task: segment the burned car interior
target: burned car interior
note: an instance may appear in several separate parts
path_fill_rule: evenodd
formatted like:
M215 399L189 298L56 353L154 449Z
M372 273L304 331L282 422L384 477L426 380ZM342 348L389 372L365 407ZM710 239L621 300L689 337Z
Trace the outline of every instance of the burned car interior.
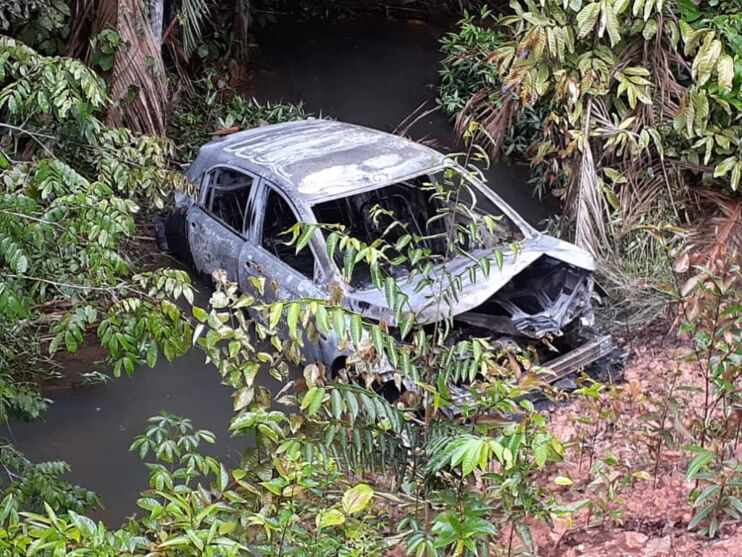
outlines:
M298 220L292 208L286 200L272 188L270 188L265 206L265 213L263 219L263 225L261 233L261 245L274 256L307 278L313 278L315 259L310 246L296 253L295 246L287 243L288 236L284 233L297 224Z
M254 180L250 175L227 168L219 168L211 173L205 194L204 207L209 209L215 218L239 234L243 234L249 199Z
M315 205L313 210L318 223L325 225L342 225L347 235L369 244L382 237L392 247L405 233L417 237L417 246L430 249L430 256L439 258L447 254L450 227L455 227L459 232L459 236L453 238L453 244L464 250L482 249L498 247L520 240L523 236L515 224L486 198L477 198L467 186L455 190L455 185L442 177L442 172L434 175L425 175L358 194L329 201ZM349 284L356 288L367 288L372 287L368 268L363 265L357 265ZM490 228L483 221L477 222L473 235L468 227L474 219L483 215L492 216ZM386 269L391 276L403 277L409 270L400 265ZM343 268L343 253L335 252L335 264ZM395 252L391 250L388 257L394 258Z

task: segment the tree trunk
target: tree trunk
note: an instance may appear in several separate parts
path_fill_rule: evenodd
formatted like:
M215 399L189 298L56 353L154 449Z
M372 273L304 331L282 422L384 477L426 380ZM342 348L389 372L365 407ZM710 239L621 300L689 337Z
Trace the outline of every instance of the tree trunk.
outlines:
M152 8L152 2L147 0L105 0L102 4L116 9L116 28L124 43L117 51L110 82L110 95L112 106L107 115L107 124L112 127L127 127L136 132L153 135L165 135L165 105L168 99L167 81L161 54L161 22L159 34L155 35L152 31L152 11L146 12L148 4ZM163 0L154 0L161 5Z
M162 36L164 21L164 0L149 0L149 22L153 37L159 42L161 40Z

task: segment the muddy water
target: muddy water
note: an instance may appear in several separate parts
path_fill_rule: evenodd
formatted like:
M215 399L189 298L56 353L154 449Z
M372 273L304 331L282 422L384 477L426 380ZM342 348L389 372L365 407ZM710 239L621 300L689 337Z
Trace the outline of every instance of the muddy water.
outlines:
M216 370L205 365L203 355L195 350L171 364L163 360L153 369L138 369L132 377L123 377L104 386L54 395L54 404L39 423L12 423L7 434L26 455L34 461L65 459L72 467L71 480L97 492L103 499L106 508L94 514L114 526L124 517L136 511L136 493L147 486L147 471L137 456L128 452L128 448L135 436L143 432L148 418L164 410L191 418L197 427L213 431L218 437L218 444L208 452L223 457L228 462L238 463L241 449L248 441L229 439L227 429L231 413L230 389L221 385Z
M113 526L136 510L136 493L147 485L147 470L128 449L133 437L143 431L147 418L163 410L190 417L196 426L214 431L220 442L209 452L237 464L242 449L250 443L249 439L230 439L227 433L232 404L229 389L221 385L216 371L205 364L201 352L194 351L171 364L161 361L155 369L138 369L133 377L120 378L103 386L54 396L54 404L39 423L11 423L7 433L32 460L64 459L73 467L69 479L99 493L107 506L96 515ZM421 104L433 107L435 95L431 85L436 81L440 56L437 41L445 29L410 23L371 20L363 22L271 28L256 34L260 49L251 81L251 93L265 101L303 101L307 110L347 121L391 131ZM548 208L533 201L525 184L526 169L499 165L489 171L490 185L534 224L548 214ZM410 131L411 138L435 140L442 148L452 148L453 136L450 125L441 114L432 114L419 121Z

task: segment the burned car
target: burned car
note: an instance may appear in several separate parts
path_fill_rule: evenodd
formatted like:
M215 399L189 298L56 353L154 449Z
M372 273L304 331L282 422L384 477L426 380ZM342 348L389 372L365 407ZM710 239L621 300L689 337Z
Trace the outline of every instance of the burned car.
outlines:
M475 256L501 250L504 259L485 278L463 284L457 297L443 308L417 287L416 279L404 281L405 267L393 269L419 323L438 321L444 312L452 316L459 334L507 338L517 343L548 338L556 353L543 362L559 378L606 355L613 348L609 337L581 335L592 323L594 260L585 250L537 231L482 182L440 152L398 136L336 121L307 120L261 127L223 137L204 145L186 173L196 190L194 195L181 195L162 232L165 246L208 276L220 268L245 292L255 293L252 276L264 276L267 283L277 284L282 298L330 298L332 285L342 285L344 305L370 319L396 325L385 297L362 272L344 282L338 261L328 255L325 233L317 227L305 249L298 251L281 234L298 223L343 225L349 235L370 242L381 234L385 224L369 217L372 208L381 208L424 236L437 237L445 250L445 240L428 229L434 207L423 185L438 180L446 169L457 168L477 201L477 211L496 217L496 225L470 247ZM323 338L305 349L305 360L323 362L331 370L342 369L347 353L333 339ZM470 258L456 257L446 263L450 273L471 264ZM268 302L280 295L268 287L262 297ZM452 226L439 218L437 227Z

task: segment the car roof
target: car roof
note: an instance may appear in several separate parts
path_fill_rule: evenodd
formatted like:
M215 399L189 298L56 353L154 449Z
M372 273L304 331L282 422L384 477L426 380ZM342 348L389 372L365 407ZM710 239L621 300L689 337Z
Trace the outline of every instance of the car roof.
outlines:
M445 157L441 153L402 137L356 125L329 120L309 119L280 124L268 125L236 133L208 143L201 148L196 166L205 170L215 164L224 163L260 174L272 181L288 195L311 204L376 188L420 174L444 164Z

